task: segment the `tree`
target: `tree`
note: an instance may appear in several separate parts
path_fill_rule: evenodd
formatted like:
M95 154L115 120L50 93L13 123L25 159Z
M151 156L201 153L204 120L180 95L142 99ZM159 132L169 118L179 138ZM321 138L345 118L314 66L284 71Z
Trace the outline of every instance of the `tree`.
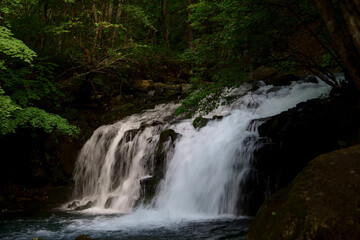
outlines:
M19 128L40 128L48 132L56 131L63 134L72 135L78 132L78 128L69 124L67 120L58 115L49 113L42 109L36 107L38 101L52 93L59 94L55 84L47 79L43 74L49 73L48 70L43 69L41 65L33 65L36 53L25 45L24 42L14 37L10 29L11 25L3 18L7 15L14 14L13 8L20 7L20 1L13 1L9 2L5 1L0 4L0 17L1 21L0 30L0 55L2 59L0 62L0 135L13 133Z
M360 39L359 37L360 29L359 25L360 19L359 9L360 5L357 1L349 0L337 2L334 5L333 1L327 0L316 0L316 4L330 35L336 50L344 64L346 69L351 77L357 88L360 92L360 74L359 70L360 66ZM341 5L342 15L336 14L336 7L339 8L339 4ZM344 18L346 21L347 28L343 28Z

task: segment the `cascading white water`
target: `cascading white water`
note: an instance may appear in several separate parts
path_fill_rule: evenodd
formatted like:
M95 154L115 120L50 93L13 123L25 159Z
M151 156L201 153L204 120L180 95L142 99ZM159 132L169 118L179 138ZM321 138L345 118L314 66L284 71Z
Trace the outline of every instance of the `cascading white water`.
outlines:
M74 176L75 184L75 198L80 200L79 205L92 201L97 208L110 208L125 212L130 211L140 196L140 187L139 180L149 175L152 171L154 158L154 152L160 133L168 124L162 122L173 113L176 105L172 104L160 105L153 109L141 114L133 115L112 125L103 126L97 129L81 150L76 164Z
M177 217L184 217L199 214L214 216L221 214L236 214L236 204L240 193L238 188L241 182L245 177L250 167L251 146L244 147L244 140L250 136L257 136L256 129L247 129L251 120L271 116L295 106L297 103L328 94L330 87L324 84L304 83L294 83L290 86L284 87L263 86L254 92L247 92L249 88L245 87L233 90L230 95L242 96L229 105L222 106L215 110L206 117L217 115L225 116L222 120L213 120L200 130L196 130L191 124L193 119L182 120L172 124L165 121L174 113L175 104L162 105L141 114L132 116L112 125L100 127L82 149L76 164L75 179L76 186L75 190L76 198L81 200L81 205L92 200L98 209L110 208L123 212L129 212L135 205L140 196L141 189L140 180L154 174L154 156L161 131L170 128L180 134L172 154L168 155L166 172L164 180L160 183L157 193L152 205L158 211Z

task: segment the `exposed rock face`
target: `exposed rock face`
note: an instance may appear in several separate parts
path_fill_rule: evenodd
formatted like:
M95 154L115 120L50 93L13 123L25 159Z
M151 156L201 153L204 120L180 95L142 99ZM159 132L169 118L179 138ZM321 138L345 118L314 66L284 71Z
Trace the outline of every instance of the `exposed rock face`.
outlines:
M167 129L161 132L159 141L156 148L155 157L154 162L155 169L153 169L153 175L140 180L140 184L142 189L140 200L146 203L150 203L155 195L157 187L159 183L164 177L165 172L167 163L166 164L167 154L172 154L175 142L179 135L172 129Z
M239 208L242 208L241 214L255 215L262 202L271 194L287 185L305 166L310 160L319 155L344 147L349 146L359 141L360 117L360 105L356 99L347 99L343 97L335 97L337 98L311 100L307 102L298 104L296 107L280 114L266 119L260 119L255 121L261 122L258 128L260 138L250 140L255 142L256 149L253 155L253 169L250 171L249 176L242 190L242 197L239 201Z
M360 239L360 144L352 147L325 154L318 157L311 161L303 171L285 188L275 194L265 201L250 226L247 238L249 240L259 239L264 240L269 239L273 240L292 239L300 240L311 239L353 240Z

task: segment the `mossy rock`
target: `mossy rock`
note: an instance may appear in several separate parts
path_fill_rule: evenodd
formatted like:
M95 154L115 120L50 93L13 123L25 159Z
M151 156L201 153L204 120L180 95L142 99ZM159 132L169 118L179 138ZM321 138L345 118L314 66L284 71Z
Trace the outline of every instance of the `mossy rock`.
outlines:
M321 155L310 162L306 167L289 185L272 196L264 202L250 226L247 238L247 240L288 239L305 240L312 239L351 240L360 239L360 144L352 147Z
M155 157L155 166L154 175L157 175L159 178L159 180L162 179L164 173L165 163L164 164L165 158L164 144L170 139L173 144L179 135L180 134L176 133L173 129L166 129L161 132L158 144L157 145Z
M200 117L196 117L193 122L192 125L193 125L195 129L200 129L207 125L207 123L211 120L206 118Z

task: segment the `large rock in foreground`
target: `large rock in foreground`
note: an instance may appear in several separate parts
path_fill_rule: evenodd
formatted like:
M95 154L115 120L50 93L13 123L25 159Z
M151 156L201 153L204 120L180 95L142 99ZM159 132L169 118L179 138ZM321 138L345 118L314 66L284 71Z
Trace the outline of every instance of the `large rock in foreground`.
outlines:
M274 240L289 239L304 240L312 239L351 240L360 239L360 144L356 146L340 150L319 156L310 162L306 167L289 185L272 196L264 202L250 226L247 240L265 239Z

